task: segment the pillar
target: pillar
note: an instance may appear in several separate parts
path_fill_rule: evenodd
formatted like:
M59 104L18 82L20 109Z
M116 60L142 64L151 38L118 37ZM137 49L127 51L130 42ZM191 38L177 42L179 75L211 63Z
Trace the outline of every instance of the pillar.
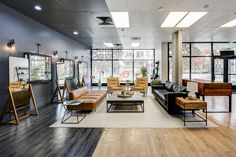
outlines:
M182 69L183 65L181 64L183 64L182 59L182 30L179 30L175 32L172 34L173 54L172 63L172 82L174 82L178 84L178 85L182 85Z

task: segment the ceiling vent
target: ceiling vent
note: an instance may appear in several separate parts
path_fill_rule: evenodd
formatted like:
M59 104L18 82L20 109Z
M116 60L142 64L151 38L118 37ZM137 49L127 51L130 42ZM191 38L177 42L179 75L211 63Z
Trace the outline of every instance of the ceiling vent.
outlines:
M131 37L131 40L141 40L141 37Z
M115 45L115 48L120 49L122 48L122 44L117 43L113 45Z
M99 20L98 23L100 26L114 26L113 23L113 22L111 18L112 17L106 16L101 16L99 17L95 17Z

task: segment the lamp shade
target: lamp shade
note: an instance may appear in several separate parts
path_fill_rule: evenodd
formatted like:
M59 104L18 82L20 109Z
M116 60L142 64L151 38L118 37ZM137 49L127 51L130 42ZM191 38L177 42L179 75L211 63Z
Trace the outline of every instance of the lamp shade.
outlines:
M187 91L192 92L198 92L198 83L196 82L187 82Z

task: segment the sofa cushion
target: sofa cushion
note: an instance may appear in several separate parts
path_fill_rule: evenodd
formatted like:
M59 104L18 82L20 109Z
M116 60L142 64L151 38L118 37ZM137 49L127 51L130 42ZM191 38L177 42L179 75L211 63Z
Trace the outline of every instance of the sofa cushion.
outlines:
M169 93L170 92L164 89L160 89L158 90L154 90L154 91L158 96L164 100L166 100L165 95Z
M79 98L82 99L99 99L101 97L99 96L93 96L89 95L85 95Z
M169 91L170 93L173 89L173 83L169 81L166 81L165 85L165 89Z
M74 100L79 98L84 95L88 93L88 89L86 88L80 88L70 91L69 95L70 99L70 100Z
M178 86L180 85L176 86L173 88L174 93L175 92L186 92L186 87L182 86Z

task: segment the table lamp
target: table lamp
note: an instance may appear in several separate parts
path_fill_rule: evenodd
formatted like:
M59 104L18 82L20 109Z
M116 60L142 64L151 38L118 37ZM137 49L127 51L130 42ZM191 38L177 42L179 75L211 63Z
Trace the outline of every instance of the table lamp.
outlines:
M187 91L189 91L188 96L188 98L192 99L196 99L196 95L195 92L198 92L198 83L196 82L187 82Z

